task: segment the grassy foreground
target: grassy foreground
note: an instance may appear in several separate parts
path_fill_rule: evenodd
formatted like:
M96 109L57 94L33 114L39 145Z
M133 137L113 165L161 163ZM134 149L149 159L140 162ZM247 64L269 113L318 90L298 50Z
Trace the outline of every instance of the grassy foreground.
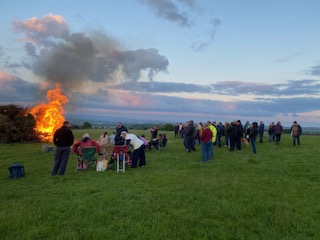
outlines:
M292 146L291 136L284 135L279 145L269 143L266 135L264 144L257 143L257 155L253 156L251 146L244 146L242 151L229 152L227 148L215 148L215 159L207 164L200 163L201 153L199 144L195 147L199 150L190 154L184 150L181 139L173 139L173 133L167 133L169 141L167 150L158 152L154 151L146 151L147 163L146 168L130 169L125 173L110 171L99 173L93 170L82 172L75 172L76 156L71 154L65 176L49 177L53 164L53 152L42 153L42 143L16 144L0 145L1 158L0 163L0 239L291 239L320 239L320 165L319 154L320 136L301 136L302 146ZM18 179L10 179L8 168L13 163L21 163L25 165L26 177ZM101 134L101 130L90 130L90 135L96 139ZM73 132L78 139L85 132L78 130ZM142 131L130 131L140 135ZM151 134L145 131L146 137Z

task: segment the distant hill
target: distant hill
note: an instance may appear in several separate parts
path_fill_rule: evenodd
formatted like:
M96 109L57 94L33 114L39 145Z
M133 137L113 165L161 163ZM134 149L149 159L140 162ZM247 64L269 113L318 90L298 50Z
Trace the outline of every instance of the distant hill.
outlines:
M316 134L320 134L320 128L318 127L305 127L303 129L302 128L303 134L313 134L311 135Z
M120 117L122 118L114 117L96 117L96 115L94 119L88 119L88 117L79 117L79 115L72 115L68 114L67 118L73 126L82 126L84 122L88 122L92 124L93 127L102 128L115 128L118 122L120 121L125 125L128 127L140 126L144 125L147 126L162 125L168 123L175 125L176 122L164 121L141 120L139 120L128 118ZM314 135L319 135L320 133L320 127L302 127L303 133L303 134ZM290 129L291 125L290 127L284 126L285 131L286 130ZM268 128L266 126L265 131L268 131Z

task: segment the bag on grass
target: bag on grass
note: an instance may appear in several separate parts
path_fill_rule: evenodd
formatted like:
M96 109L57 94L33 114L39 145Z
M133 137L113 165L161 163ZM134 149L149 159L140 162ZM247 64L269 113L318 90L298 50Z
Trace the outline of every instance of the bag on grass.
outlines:
M107 160L106 162L106 157L104 154L102 160L97 161L96 167L96 171L99 172L105 171L107 170L108 162Z
M24 177L25 175L24 169L24 165L19 163L15 164L12 164L8 169L10 172L10 176L11 178L15 178Z
M99 172L106 171L107 169L107 161L103 160L99 160L98 162L97 160L96 171Z

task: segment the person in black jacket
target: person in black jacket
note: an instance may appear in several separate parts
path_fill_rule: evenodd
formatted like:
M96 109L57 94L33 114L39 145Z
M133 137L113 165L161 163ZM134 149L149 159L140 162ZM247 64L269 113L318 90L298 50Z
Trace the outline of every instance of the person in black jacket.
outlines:
M249 127L250 131L249 136L250 136L250 140L253 152L254 154L258 153L256 151L256 140L258 133L258 124L257 122L253 122Z
M125 141L124 140L121 136L121 132L123 131L128 132L128 129L121 123L123 122L118 122L116 129L115 144L116 145L124 145Z
M185 132L185 136L187 141L187 149L189 153L192 151L196 151L194 144L195 144L195 133L196 131L193 120L192 120L190 121L189 121L186 133Z
M62 127L57 130L54 134L54 138L53 139L54 143L57 147L55 154L54 166L52 171L51 176L56 176L59 171L59 175L64 175L68 161L68 160L70 153L70 145L71 147L74 141L74 137L72 132L70 128L70 125L68 121L65 121Z
M237 150L241 150L242 149L241 140L243 136L244 130L240 120L239 119L236 123L237 125L237 129L238 133L237 131L236 142Z

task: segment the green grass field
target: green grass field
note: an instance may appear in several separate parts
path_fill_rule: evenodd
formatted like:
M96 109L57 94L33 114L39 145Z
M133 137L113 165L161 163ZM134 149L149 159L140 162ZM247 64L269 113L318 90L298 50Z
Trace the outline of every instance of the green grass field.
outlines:
M169 139L167 151L146 151L147 163L146 168L129 169L124 173L116 173L116 171L98 172L91 170L76 173L76 155L70 155L66 176L49 177L53 164L53 152L44 153L41 151L42 143L16 144L0 144L1 159L0 164L0 239L193 239L320 239L320 149L320 136L301 136L301 146L293 146L290 135L283 135L280 145L269 143L266 135L263 144L257 143L257 155L253 156L251 146L244 146L242 151L229 152L228 148L215 148L215 156L213 161L204 164L200 162L201 156L200 145L195 145L198 151L190 154L184 150L181 139L173 139L173 132L166 132ZM13 163L23 163L25 167L26 177L17 179L10 179L8 168ZM90 135L97 139L102 132L101 130L89 130ZM73 132L76 138L80 138L85 131L79 130ZM149 136L148 132L129 130L137 135L144 133Z

